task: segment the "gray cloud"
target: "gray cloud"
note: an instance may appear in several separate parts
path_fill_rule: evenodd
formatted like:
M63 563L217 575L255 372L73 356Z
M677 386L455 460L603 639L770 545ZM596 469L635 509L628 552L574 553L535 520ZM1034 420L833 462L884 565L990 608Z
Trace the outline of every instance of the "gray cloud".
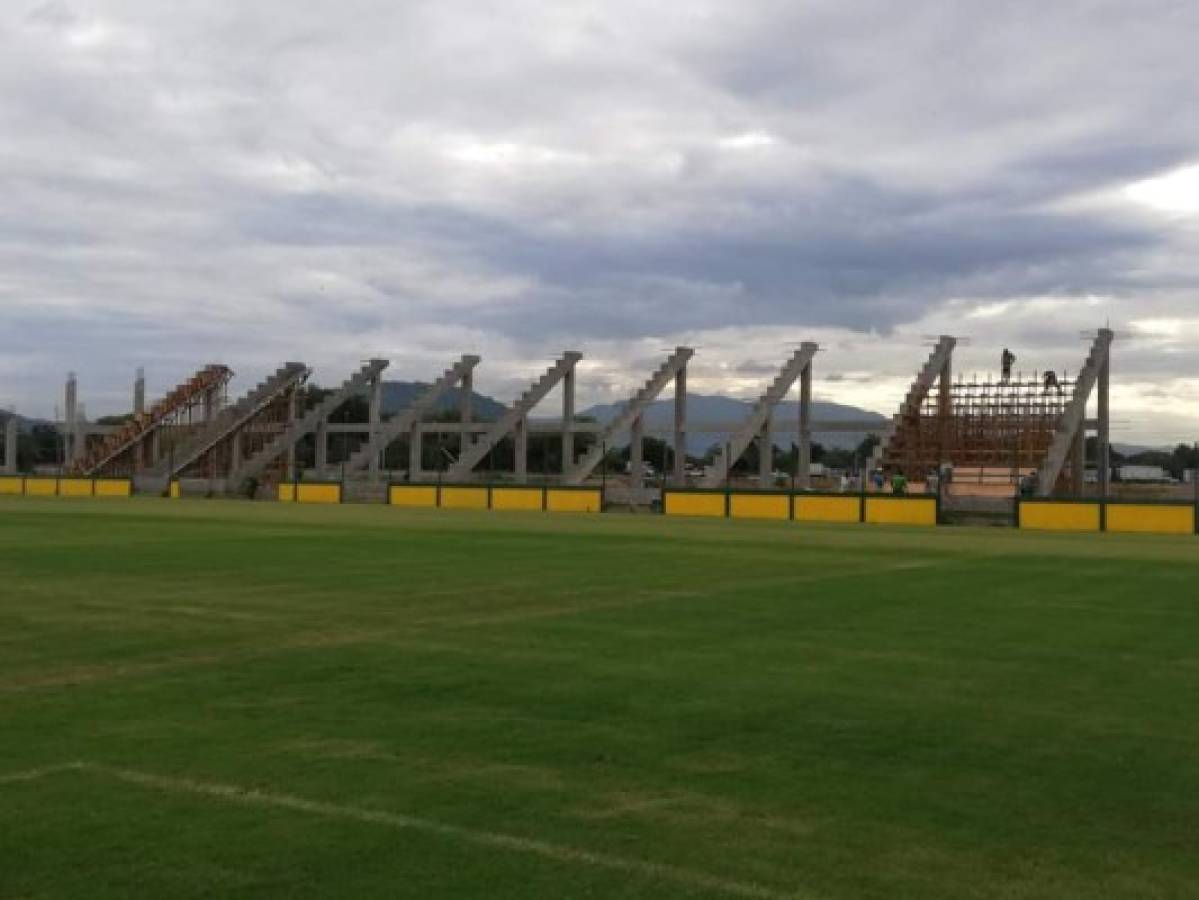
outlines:
M1189 100L1199 73L1191 45L1199 9L1185 2L959 5L923 2L676 4L514 2L492 11L467 0L348 0L336 8L267 3L50 0L0 12L0 181L6 198L0 214L0 400L46 413L65 370L79 369L101 404L123 404L132 367L146 364L164 383L213 358L227 359L250 377L286 358L303 357L336 377L364 354L394 350L398 374L421 378L461 351L483 350L497 390L513 391L542 358L569 344L593 351L604 397L625 387L616 373L677 342L697 342L712 359L710 389L747 390L742 378L769 369L782 344L819 331L833 352L841 390L879 384L878 408L890 407L890 379L908 373L923 329L973 332L981 363L993 344L1018 343L1029 357L1072 358L1078 331L1110 321L1131 335L1122 362L1141 392L1172 390L1195 371L1195 332L1180 324L1170 338L1129 324L1197 319L1195 223L1136 206L1119 192L1130 183L1199 161L1199 120ZM1054 297L1050 310L978 318L979 307Z

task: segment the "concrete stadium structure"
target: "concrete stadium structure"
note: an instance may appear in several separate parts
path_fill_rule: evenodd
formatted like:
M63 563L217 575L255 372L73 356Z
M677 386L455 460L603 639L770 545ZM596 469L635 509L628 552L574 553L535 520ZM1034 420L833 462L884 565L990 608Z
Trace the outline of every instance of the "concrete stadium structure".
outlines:
M798 449L792 487L810 489L813 436L837 432L875 434L881 439L872 466L888 471L903 471L915 481L946 466L998 486L997 496L1009 497L1035 472L1036 492L1045 497L1063 489L1082 494L1088 432L1095 432L1101 492L1107 493L1111 330L1102 329L1075 378L1063 380L1052 394L1033 379L954 380L955 337L941 336L891 421L820 421L813 418L813 377L819 346L801 342L740 422L688 422L687 371L695 350L677 346L608 423L580 420L575 411L577 351L565 351L495 420L478 420L471 405L478 356L464 355L428 384L407 408L386 419L381 413L385 359L368 360L315 402L306 393L311 369L302 362L288 362L232 403L226 393L233 371L220 364L206 365L147 407L144 373L139 370L134 384L132 416L117 426L101 426L85 421L74 372L66 380L64 420L56 424L63 446L60 473L84 478L127 477L139 492L238 493L248 484L341 480L352 499L383 499L389 482L473 482L496 476L479 468L502 442L511 442L514 465L501 478L518 485L529 482L529 436L556 437L561 451L558 471L538 473L538 479L572 487L594 482L606 449L629 441L629 478L611 485L631 503L650 502L659 490L645 485L644 437L661 432L673 450L673 461L660 486L714 488L728 484L732 468L752 445L771 449L793 387L800 384L794 410ZM719 453L701 477L687 475L687 434L719 435ZM649 428L645 412L673 382L673 417L667 430ZM421 463L428 438L458 449L430 472ZM16 473L17 421L10 416L5 432L3 470ZM332 418L351 398L366 397L365 422L337 422ZM561 415L534 419L534 409L560 385ZM456 421L434 421L434 413L452 389L458 389ZM386 451L399 440L408 443L407 466L385 468ZM311 468L299 472L296 447L310 435L316 448ZM772 483L772 452L759 452L758 485L765 490ZM342 445L337 464L330 465L330 446L335 437ZM1097 396L1098 417L1087 419L1087 406Z

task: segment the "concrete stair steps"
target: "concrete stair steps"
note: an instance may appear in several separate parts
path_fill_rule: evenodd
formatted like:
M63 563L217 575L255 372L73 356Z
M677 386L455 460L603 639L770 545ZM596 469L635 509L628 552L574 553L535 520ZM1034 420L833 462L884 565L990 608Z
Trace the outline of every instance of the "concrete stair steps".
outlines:
M172 415L194 403L206 393L223 387L233 375L233 371L222 365L209 365L199 371L185 382L175 386L167 395L106 439L73 469L81 474L92 475L102 472L106 465L144 440Z
M900 404L898 412L892 417L887 429L871 457L870 466L876 468L885 461L890 462L899 456L899 452L905 444L904 431L911 419L918 416L924 401L939 378L943 367L956 347L956 339L943 335L921 369L917 372L913 382Z
M235 403L220 411L206 428L179 447L174 450L169 459L156 466L151 474L173 476L181 472L239 427L259 410L289 388L306 378L310 371L304 363L290 362L279 368L273 376L261 382L251 391Z
M240 466L239 475L243 478L256 477L306 435L316 430L318 426L362 388L381 375L390 362L383 359L372 359L342 383L340 387L286 428L283 432L260 451Z

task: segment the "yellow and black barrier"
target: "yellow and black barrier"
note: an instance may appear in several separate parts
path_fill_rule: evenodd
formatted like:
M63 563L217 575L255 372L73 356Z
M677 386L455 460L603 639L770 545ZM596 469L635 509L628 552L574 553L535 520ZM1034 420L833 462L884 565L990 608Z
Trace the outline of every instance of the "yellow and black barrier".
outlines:
M1199 508L1195 504L1166 501L1118 501L1094 499L1022 499L1018 506L1018 526L1024 530L1093 533L1199 534Z
M131 498L133 492L132 480L125 478L90 478L70 476L0 476L0 495L15 496L77 498Z
M669 516L744 519L786 520L804 522L862 523L919 526L935 526L939 520L939 500L935 497L862 494L842 494L778 491L739 491L720 489L667 489L663 492L662 509Z
M277 497L280 502L292 502L302 504L336 505L342 503L344 498L343 484L339 482L288 482L279 484Z
M407 508L431 508L512 511L583 512L602 512L602 492L600 488L582 487L471 484L393 483L388 488L388 503L393 506Z
M939 521L939 501L937 497L916 496L866 495L864 498L863 521L872 524L919 526L936 526Z

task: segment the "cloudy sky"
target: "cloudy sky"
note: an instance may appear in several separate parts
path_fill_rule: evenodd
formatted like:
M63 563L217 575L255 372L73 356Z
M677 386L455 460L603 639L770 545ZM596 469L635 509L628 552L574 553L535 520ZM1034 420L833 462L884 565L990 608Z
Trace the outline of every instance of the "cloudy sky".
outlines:
M580 401L620 399L677 343L697 346L693 389L752 397L798 340L821 341L817 395L891 413L936 333L961 334L960 370L987 372L1006 343L1026 369L1075 369L1085 354L1084 333L1108 323L1118 332L1114 397L1117 440L1199 439L1199 53L1199 5L1189 0L968 3L878 0L687 2L476 0L257 0L5 0L0 14L0 405L51 415L67 370L76 370L90 415L126 409L133 370L143 365L156 395L208 360L232 364L243 387L287 359L308 361L320 382L340 381L362 356L387 355L395 378L429 378L464 351L483 354L479 388L508 400L562 348L584 351Z

